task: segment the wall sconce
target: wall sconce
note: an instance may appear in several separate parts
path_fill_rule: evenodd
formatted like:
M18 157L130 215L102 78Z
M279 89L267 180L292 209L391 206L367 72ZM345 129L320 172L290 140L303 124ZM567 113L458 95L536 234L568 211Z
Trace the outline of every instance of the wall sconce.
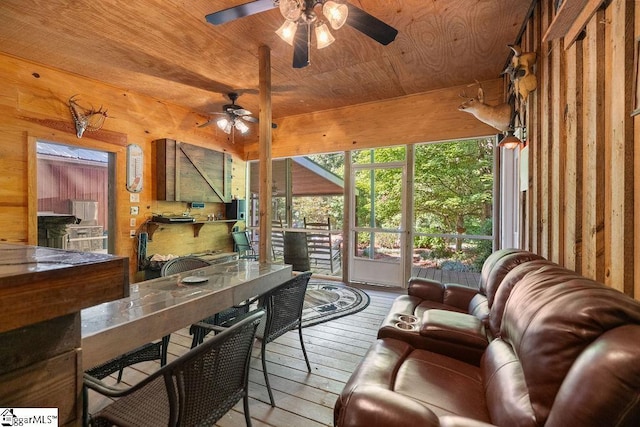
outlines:
M522 140L516 136L513 131L508 131L507 134L502 137L498 142L498 146L504 148L513 150L519 147L524 144Z

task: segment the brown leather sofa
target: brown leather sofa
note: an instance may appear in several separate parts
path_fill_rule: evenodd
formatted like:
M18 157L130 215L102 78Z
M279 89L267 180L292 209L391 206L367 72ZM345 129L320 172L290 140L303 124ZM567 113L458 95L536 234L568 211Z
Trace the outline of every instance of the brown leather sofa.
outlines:
M457 284L445 284L432 280L421 278L413 278L409 280L408 294L397 297L378 331L378 338L396 338L407 342L416 348L428 349L443 354L452 356L460 360L477 365L489 341L498 335L499 330L490 329L489 318L494 317L494 323L499 323L504 305L512 285L506 287L508 291L502 292L496 308L493 307L496 300L496 295L506 275L516 266L533 261L548 262L538 255L527 251L516 249L503 249L495 252L488 257L483 266L478 290Z
M335 425L342 427L442 426L446 427L515 426L583 427L598 426L639 426L640 420L640 303L617 291L551 263L533 261L516 266L505 277L497 292L508 293L499 323L499 334L489 342L478 367L453 357L416 347L405 341L394 338L381 338L374 343L336 401L334 416Z

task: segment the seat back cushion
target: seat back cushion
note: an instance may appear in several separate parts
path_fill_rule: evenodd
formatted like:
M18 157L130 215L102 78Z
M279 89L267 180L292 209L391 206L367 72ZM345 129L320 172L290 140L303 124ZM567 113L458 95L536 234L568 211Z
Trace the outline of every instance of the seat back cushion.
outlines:
M498 290L506 275L513 269L521 264L536 260L544 260L543 256L527 251L519 251L506 254L496 261L493 267L486 277L485 288L484 294L486 295L490 310L494 301L495 294Z
M490 335L495 338L500 336L503 314L506 303L513 289L520 281L524 275L531 272L547 266L555 266L561 268L553 263L544 259L534 260L518 265L511 270L504 278L500 286L496 291L488 318L488 327ZM562 270L563 272L569 270Z
M606 332L628 324L640 325L640 303L613 289L555 266L546 266L526 274L513 289L505 307L501 330L501 339L511 347L523 372L535 418L539 426L546 423L557 395L567 374L583 351ZM572 380L576 385L583 379L587 385L594 380L581 377L590 373L583 370L576 373ZM635 350L640 352L640 341L633 344ZM567 385L570 389L562 394L579 393ZM572 420L577 414L567 413L566 418ZM558 406L557 410L568 411L568 408ZM612 357L616 355L603 349Z
M604 425L622 427L640 426L640 414L639 394L640 386L640 364L638 359L640 338L640 325L625 325L606 332L594 341L578 358L571 368L560 389L554 403L546 426L551 427L559 427L571 425L586 426Z
M520 252L522 250L513 248L507 249L502 249L495 251L489 255L483 264L480 277L479 284L479 293L486 296L486 283L491 272L494 266L503 256L514 253Z

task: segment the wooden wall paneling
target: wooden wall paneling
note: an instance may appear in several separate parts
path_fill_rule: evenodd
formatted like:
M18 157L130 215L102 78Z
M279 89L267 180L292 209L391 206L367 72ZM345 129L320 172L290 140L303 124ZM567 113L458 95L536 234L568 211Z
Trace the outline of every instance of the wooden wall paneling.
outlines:
M429 142L476 137L496 134L497 130L479 121L469 113L458 111L458 106L463 102L459 95L464 91L471 95L477 93L477 85L463 85L415 95L308 114L286 117L278 122L278 128L273 131L273 158L350 150L412 143ZM485 95L486 102L492 105L504 102L503 79L499 78L481 82ZM255 160L259 158L259 147L256 143L245 146L246 160ZM392 124L388 122L398 116L398 111L402 111L402 117Z
M582 268L582 256L581 252L582 238L582 155L582 69L582 42L578 41L565 51L565 84L566 102L563 118L566 128L566 157L564 194L565 216L564 227L565 243L563 265L567 268L580 272Z
M562 265L564 259L565 235L565 208L564 197L566 180L566 153L567 149L566 132L566 124L564 117L566 102L565 63L563 41L559 39L552 42L550 69L551 110L549 110L551 122L550 127L550 145L551 149L550 156L551 161L550 182L550 194L551 198L550 215L550 259Z
M604 173L606 166L604 162L604 147L605 143L604 126L604 27L601 23L605 20L604 11L599 11L587 25L585 38L583 44L584 49L583 86L583 132L584 138L583 153L583 245L582 274L604 283L604 216L605 212L604 187Z
M623 0L613 0L606 9L605 14L606 21L605 30L605 88L607 107L605 158L606 166L605 185L606 208L605 223L605 263L604 280L607 285L629 294L633 296L633 218L634 214L633 203L634 198L633 185L633 122L629 115L633 110L633 80L634 74L630 68L624 65L633 58L635 44L633 34L634 3Z
M136 240L129 237L130 206L136 204L141 210L136 218L139 225L159 209L153 194L151 140L163 138L172 138L231 154L234 159L235 176L232 189L242 198L245 184L242 145L227 143L226 136L211 127L198 128L197 124L202 122L202 116L179 106L161 102L142 95L5 55L0 56L0 174L3 185L0 189L0 239L10 242L37 244L37 194L35 160L35 141L39 139L109 152L115 157L115 244L115 253L130 258L131 278L136 270ZM66 103L69 97L77 92L86 104L103 105L110 112L103 129L108 140L96 139L96 132L86 133L80 140L76 137ZM144 150L144 188L140 195L140 202L132 204L124 185L126 165L125 153L127 141L139 144ZM174 202L174 210L184 210L184 203ZM204 239L195 240L192 233L190 242L198 246Z
M526 141L529 154L526 159L527 164L520 167L527 167L527 190L519 193L521 202L520 209L521 209L519 229L520 229L520 248L531 249L531 217L533 208L532 205L532 181L531 177L533 169L531 163L531 136L530 131L533 120L533 116L532 111L535 98L535 91L529 95L525 105L526 111L524 116L524 120L527 127L527 137ZM532 52L537 52L534 21L531 17L524 28L521 44L523 51ZM534 65L534 72L537 76L538 65ZM520 160L522 163L522 156Z
M541 216L540 209L541 166L540 155L540 127L541 107L540 82L542 78L541 71L542 69L541 64L542 48L540 41L542 36L541 23L541 6L540 2L536 2L530 24L533 35L532 39L538 58L536 66L536 71L538 82L538 89L530 95L528 106L529 111L527 124L528 128L529 150L529 171L530 177L529 194L529 215L528 230L529 245L527 249L537 254L540 246L540 235L541 231L540 220Z
M640 194L640 149L636 148L640 146L640 114L633 116L633 126L634 132L633 136L634 146L633 156L634 162L633 166L634 174L634 194ZM634 254L640 257L640 197L634 197ZM634 290L634 298L640 299L640 262L634 262L634 278L633 282ZM634 2L635 7L634 12L634 18L635 26L634 31L636 39L636 43L640 43L638 39L640 36L640 2ZM639 75L637 69L634 69L636 79L634 89L634 95L640 88L637 87ZM640 63L640 58L635 57L634 65ZM638 55L638 50L636 49L635 55ZM637 109L637 105L633 107Z
M552 104L551 79L551 58L553 47L551 42L542 42L541 47L541 53L539 59L539 85L538 90L541 98L539 119L540 123L540 136L539 140L540 148L541 176L540 197L538 201L540 205L540 239L538 253L549 260L556 261L552 257L550 241L551 223L551 207L553 203L551 191L551 183L553 179L551 175L553 171L551 166L553 145L551 138L551 108ZM553 19L552 2L542 3L541 16L541 29L544 33Z

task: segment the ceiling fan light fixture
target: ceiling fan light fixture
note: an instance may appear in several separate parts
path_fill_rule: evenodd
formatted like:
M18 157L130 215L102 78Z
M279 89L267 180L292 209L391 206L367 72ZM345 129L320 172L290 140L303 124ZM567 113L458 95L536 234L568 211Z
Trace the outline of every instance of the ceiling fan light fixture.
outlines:
M346 22L348 15L348 7L344 4L340 4L330 0L325 2L323 6L322 11L324 15L327 19L334 30L341 28Z
M229 121L228 119L223 117L224 118L221 118L216 121L216 125L222 130L226 132L226 128L229 123Z
M315 26L315 31L317 46L318 50L326 47L333 43L335 39L330 32L325 22Z
M244 133L248 132L249 128L242 120L236 120L234 125L237 130L241 132L241 134L246 134Z
M233 122L226 118L220 118L216 123L219 128L223 131L228 134L230 134L233 126Z
M303 7L303 0L279 0L279 9L282 15L286 20L295 21L299 19L302 13Z
M276 34L283 40L290 45L293 46L293 43L297 27L298 24L294 21L286 20L278 30L276 30Z

